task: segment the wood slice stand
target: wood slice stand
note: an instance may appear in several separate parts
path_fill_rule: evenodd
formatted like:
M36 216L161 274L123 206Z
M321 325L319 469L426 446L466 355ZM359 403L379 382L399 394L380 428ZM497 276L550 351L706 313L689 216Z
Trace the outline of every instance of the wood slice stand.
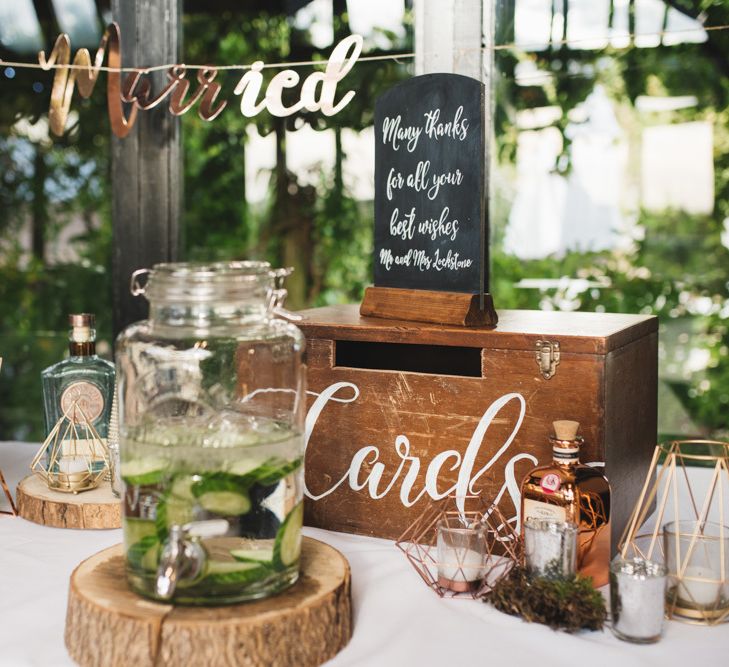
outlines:
M303 538L300 579L294 586L278 595L264 600L223 607L180 607L147 600L131 592L126 583L122 546L118 545L99 552L80 564L71 576L64 642L71 656L81 667L179 667L183 665L226 667L252 667L274 665L281 667L303 667L319 665L335 656L349 641L352 633L349 564L337 550L317 540Z
M366 288L365 293L360 309L360 314L364 317L370 317L471 327L495 327L499 320L490 294L484 294L484 308L480 308L480 294L371 286Z
M22 480L18 485L16 493L18 515L25 519L45 526L81 529L112 529L121 527L121 500L113 495L109 482L102 482L97 488L77 494L59 492L49 489L45 482L36 475L30 475Z

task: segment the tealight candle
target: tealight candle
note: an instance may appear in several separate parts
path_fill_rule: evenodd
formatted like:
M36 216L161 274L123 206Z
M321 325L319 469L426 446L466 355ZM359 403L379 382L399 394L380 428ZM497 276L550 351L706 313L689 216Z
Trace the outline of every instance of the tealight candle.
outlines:
M73 473L84 472L88 470L88 464L86 459L81 456L73 456L69 457L64 457L59 460L58 467L59 472L69 474Z
M721 572L704 566L686 566L680 579L678 595L681 602L700 606L713 605L718 602L721 589Z
M484 561L483 554L470 549L451 549L445 548L442 561L439 556L438 569L439 578L460 582L469 582L478 580L482 578L484 573Z
M723 617L729 610L729 591L726 586L729 579L729 527L714 522L678 521L663 526L664 550L669 580L667 599L669 614L708 623L715 619Z
M483 524L464 525L453 518L446 518L439 522L437 530L437 550L438 586L456 592L464 592L476 590L480 585L486 573L486 528Z

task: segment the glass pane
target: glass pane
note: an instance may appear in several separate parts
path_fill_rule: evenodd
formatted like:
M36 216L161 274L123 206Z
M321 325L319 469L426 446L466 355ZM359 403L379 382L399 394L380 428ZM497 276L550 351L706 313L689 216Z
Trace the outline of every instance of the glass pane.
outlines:
M111 355L111 299L110 278L111 236L109 172L109 129L102 83L88 101L75 96L65 135L59 139L48 132L48 107L53 74L37 69L14 68L0 64L0 356L4 357L0 373L0 440L42 440L44 436L40 370L63 358L67 347L68 313L89 311L96 313L100 354ZM102 30L95 3L78 0L36 4L22 1L0 5L0 57L7 62L37 62L38 49L50 50L56 37L54 25L67 26L72 33L72 48L95 45Z
M691 3L665 3L659 0L517 0L513 14L506 9L499 14L495 176L492 188L493 288L497 308L531 308L656 314L660 322L659 438L680 435L729 437L727 413L729 406L729 288L726 271L729 261L729 130L726 101L727 68L717 54L727 49L727 33L707 31L702 25L726 25L729 9L716 3L705 14L679 9Z
M334 117L304 110L284 119L272 116L266 109L250 120L239 113L240 98L231 93L244 72L221 72L222 96L230 102L215 122L203 122L193 111L183 116L185 167L185 234L187 259L246 257L267 259L277 265L294 266L295 272L287 282L290 308L358 300L371 278L372 218L374 163L373 115L375 98L388 87L410 74L412 62L359 62L337 86L336 101L351 89L357 92L351 102ZM315 1L258 5L230 4L221 12L203 2L185 2L184 39L186 61L246 64L259 60L269 64L327 59L337 42L352 33L362 34L366 42L361 56L413 51L410 12L402 0L378 0L374 2ZM283 97L287 107L299 99L301 82L316 69L310 66L295 67L302 80ZM269 81L281 68L264 69L262 96Z

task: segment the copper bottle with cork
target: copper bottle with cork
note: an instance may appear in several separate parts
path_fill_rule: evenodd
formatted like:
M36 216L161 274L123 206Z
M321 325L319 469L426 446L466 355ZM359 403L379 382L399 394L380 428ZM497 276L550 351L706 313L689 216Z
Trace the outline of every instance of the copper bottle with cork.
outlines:
M574 421L562 420L553 422L554 434L550 436L553 454L552 464L537 467L526 475L521 485L521 510L522 524L528 518L547 519L574 522L578 527L578 570L580 574L592 577L594 586L607 585L609 576L608 570L611 550L610 541L610 488L608 480L598 469L580 463L579 458L583 438L577 434L579 423Z

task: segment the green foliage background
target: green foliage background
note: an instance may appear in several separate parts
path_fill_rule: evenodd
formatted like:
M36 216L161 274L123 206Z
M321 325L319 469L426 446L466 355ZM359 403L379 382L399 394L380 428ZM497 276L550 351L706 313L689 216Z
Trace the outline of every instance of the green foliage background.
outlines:
M684 424L664 418L662 438L672 432L729 438L729 249L729 110L728 33L715 32L702 44L582 51L557 46L538 53L497 52L495 168L507 183L512 176L518 134L515 121L517 111L547 105L559 106L562 114L555 124L565 141L554 171L567 176L571 168L570 140L564 135L570 113L599 83L608 91L625 131L634 136L647 124L705 120L714 129L715 207L711 215L696 216L680 211L638 212L636 237L628 250L593 253L577 252L531 261L522 261L502 251L512 194L496 189L492 194L492 291L498 308L572 308L591 311L655 313L661 321L663 387L659 409L665 418L678 404L689 418ZM45 119L51 76L46 73L19 70L12 80L0 74L0 352L5 359L0 378L0 439L42 439L39 371L60 358L66 345L66 313L82 310L96 311L102 352L111 353L111 245L109 135L104 96L99 89L89 100L74 99L76 118L60 141L31 130ZM411 72L408 65L383 62L358 64L346 79L357 93L352 104L333 118L303 113L288 119L276 119L264 114L246 120L231 106L215 123L203 123L192 111L183 118L185 188L183 256L189 259L256 257L297 267L290 288L292 307L358 301L371 276L372 202L356 201L343 184L342 130L361 130L371 125L376 96ZM329 49L314 49L306 31L296 30L286 15L257 8L226 13L190 13L185 22L185 55L187 62L232 62L326 59ZM334 169L319 169L313 185L286 167L286 132L305 125L335 131L336 151ZM263 205L249 205L245 191L245 161L251 127L261 134L275 133L277 148L276 165L269 174L269 193ZM636 97L643 95L696 95L698 105L680 111L641 117L635 107ZM723 0L681 0L667 3L712 25L729 24L729 4ZM522 278L586 278L605 286L574 295L559 289L541 292L517 287ZM48 244L68 231L71 219L81 231L70 242L82 260L73 262L48 258ZM526 59L551 75L549 84L525 87L514 85L514 67ZM687 376L671 368L693 348L703 349L710 360L705 371ZM345 3L333 0L335 41L350 31ZM405 38L383 33L393 53L412 50L412 30L408 24ZM513 41L513 14L505 13L500 24L499 42ZM31 220L32 256L21 251L21 238ZM222 82L229 93L237 78L233 74ZM42 95L31 90L34 82L45 86ZM368 54L386 53L370 46Z

